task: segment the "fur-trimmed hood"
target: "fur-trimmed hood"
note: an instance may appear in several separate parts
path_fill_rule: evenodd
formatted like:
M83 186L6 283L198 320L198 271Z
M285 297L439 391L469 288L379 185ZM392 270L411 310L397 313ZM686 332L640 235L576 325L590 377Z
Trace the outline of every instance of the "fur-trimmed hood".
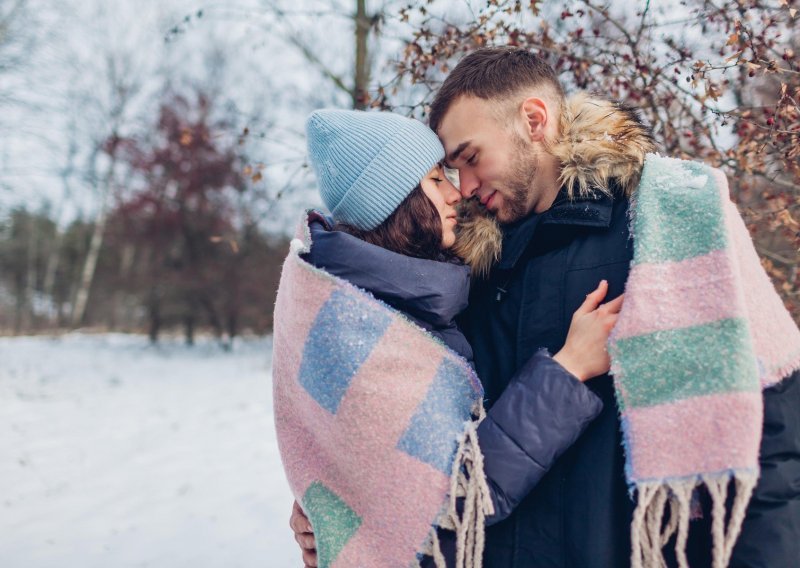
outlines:
M582 91L567 99L561 114L559 139L548 150L561 161L560 182L572 199L587 198L596 192L609 194L613 185L620 189L628 196L632 195L638 185L646 153L655 151L655 144L650 131L643 123L634 107L591 96ZM485 277L491 267L501 256L502 234L496 220L472 199L461 206L459 229L455 252L471 266L474 276Z
M650 131L643 123L634 107L591 96L581 91L568 99L561 116L559 141L550 148L550 152L561 161L560 183L572 198L586 197L595 191L608 194L610 185L615 184L628 196L632 195L638 185L646 154L655 151L655 144Z

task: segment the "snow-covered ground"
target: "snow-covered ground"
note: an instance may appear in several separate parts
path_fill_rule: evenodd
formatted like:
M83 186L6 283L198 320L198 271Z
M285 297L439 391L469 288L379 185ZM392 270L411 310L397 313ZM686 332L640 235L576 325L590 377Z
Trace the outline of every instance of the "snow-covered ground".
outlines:
M0 338L0 567L5 568L241 567L288 568L302 565L287 523L292 499L283 474L274 434L271 406L270 339L243 341L227 354L209 340L189 349L176 340L153 348L140 336L71 334L60 338Z

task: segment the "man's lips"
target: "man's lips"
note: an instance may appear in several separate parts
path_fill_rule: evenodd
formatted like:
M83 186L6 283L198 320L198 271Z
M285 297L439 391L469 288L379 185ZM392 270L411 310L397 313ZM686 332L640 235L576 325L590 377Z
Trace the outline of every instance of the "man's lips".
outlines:
M488 209L493 202L496 194L496 191L492 191L486 198L481 200L482 205Z

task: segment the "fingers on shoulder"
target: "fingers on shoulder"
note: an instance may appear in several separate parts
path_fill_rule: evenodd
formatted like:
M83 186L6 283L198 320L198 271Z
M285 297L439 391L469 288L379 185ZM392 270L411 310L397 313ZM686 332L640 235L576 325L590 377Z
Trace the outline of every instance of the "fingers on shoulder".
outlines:
M304 568L317 568L318 565L316 552L314 551L303 550L302 558L305 566Z
M289 522L290 528L296 533L306 533L311 532L310 524L306 516L296 501L295 500Z
M315 536L311 533L295 533L295 539L302 549L313 551L315 550Z

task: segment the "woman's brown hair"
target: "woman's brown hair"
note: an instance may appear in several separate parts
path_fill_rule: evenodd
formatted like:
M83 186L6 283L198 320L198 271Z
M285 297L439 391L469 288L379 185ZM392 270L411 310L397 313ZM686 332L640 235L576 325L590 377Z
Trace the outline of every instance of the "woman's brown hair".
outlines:
M442 246L443 228L439 212L418 184L414 189L389 217L375 229L364 231L345 224L338 224L335 228L348 233L369 243L403 255L430 260L441 260L453 258Z

